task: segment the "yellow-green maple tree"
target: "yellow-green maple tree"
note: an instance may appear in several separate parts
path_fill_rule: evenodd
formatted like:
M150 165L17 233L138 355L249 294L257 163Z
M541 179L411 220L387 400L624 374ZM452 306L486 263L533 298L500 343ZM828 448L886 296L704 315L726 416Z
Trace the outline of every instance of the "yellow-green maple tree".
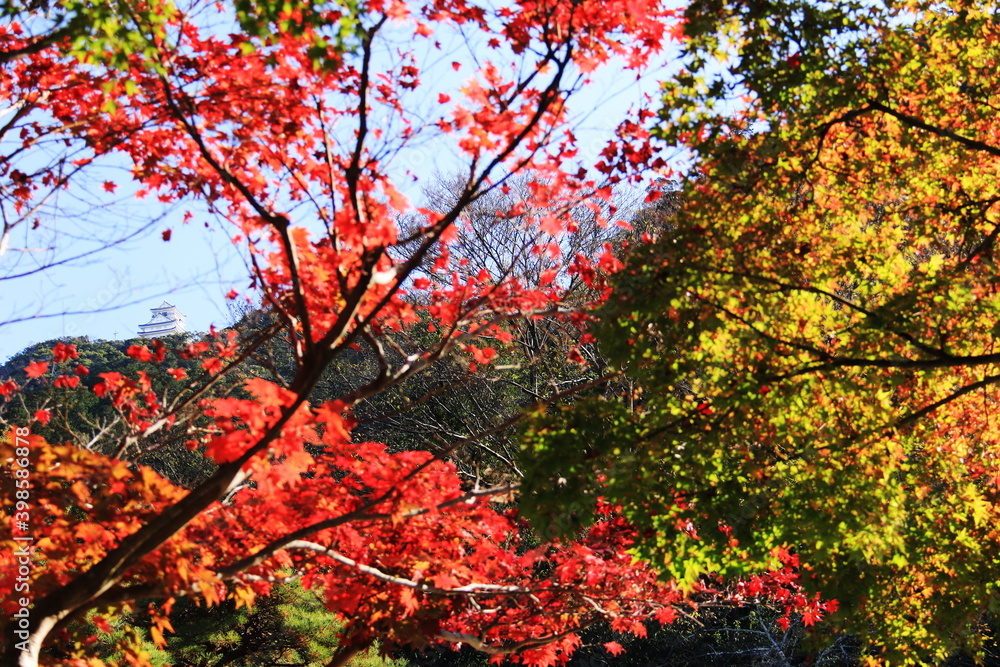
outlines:
M603 340L618 365L636 378L642 392L619 403L603 401L538 416L528 441L539 463L531 481L542 499L548 489L599 494L623 506L626 517L647 530L639 551L690 583L706 573L744 577L794 553L809 587L841 602L835 621L867 638L875 651L866 659L900 664L941 660L958 646L980 647L979 625L997 610L1000 575L1000 430L999 268L995 251L1000 222L1000 102L994 79L1000 60L1000 18L989 3L967 1L856 3L715 1L693 2L687 11L688 69L666 88L662 136L690 147L695 161L685 181L680 209L658 242L632 257L603 313ZM565 444L595 434L574 462ZM562 486L550 484L552 467L560 470Z

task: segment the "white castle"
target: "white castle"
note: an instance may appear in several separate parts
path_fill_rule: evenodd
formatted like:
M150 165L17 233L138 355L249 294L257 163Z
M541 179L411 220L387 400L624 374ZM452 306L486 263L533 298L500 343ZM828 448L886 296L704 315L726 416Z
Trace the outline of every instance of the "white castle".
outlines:
M161 306L151 309L152 317L148 323L139 325L138 337L151 338L166 336L173 334L184 333L186 330L184 322L186 318L176 307L164 301Z

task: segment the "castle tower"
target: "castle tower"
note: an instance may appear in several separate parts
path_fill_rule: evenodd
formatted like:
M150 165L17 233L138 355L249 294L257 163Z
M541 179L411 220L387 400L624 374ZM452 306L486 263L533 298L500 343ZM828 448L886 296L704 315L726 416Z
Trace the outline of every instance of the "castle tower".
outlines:
M151 309L152 317L148 323L139 325L138 337L155 338L186 332L185 322L186 317L176 307L164 301L159 307Z

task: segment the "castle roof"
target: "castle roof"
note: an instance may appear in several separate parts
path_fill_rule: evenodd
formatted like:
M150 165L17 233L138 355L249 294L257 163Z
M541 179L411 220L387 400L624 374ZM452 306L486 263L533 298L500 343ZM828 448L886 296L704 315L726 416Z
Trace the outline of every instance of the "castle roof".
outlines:
M150 321L139 326L138 337L150 338L186 332L184 321L186 317L176 307L164 300L160 307L150 308L152 315Z

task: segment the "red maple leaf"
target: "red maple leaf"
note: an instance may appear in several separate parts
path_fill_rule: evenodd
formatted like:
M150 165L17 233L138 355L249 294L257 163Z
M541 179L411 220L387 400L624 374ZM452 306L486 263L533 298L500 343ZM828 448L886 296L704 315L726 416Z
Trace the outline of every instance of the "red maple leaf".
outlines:
M220 373L223 368L222 362L219 358L213 357L214 358L209 358L202 361L201 367L213 375Z
M544 233L554 236L558 235L564 231L564 224L557 216L550 214L546 214L541 217L539 221L539 229Z
M153 357L153 355L146 345L132 345L126 350L126 354L133 359L139 361L150 361Z
M37 378L42 376L49 370L49 363L45 362L31 361L28 366L24 368L28 378Z
M624 648L622 647L620 643L612 641L613 642L607 642L603 644L604 648L610 653L615 656L619 655L624 652Z
M61 363L70 359L76 359L79 355L75 344L67 344L63 342L58 342L52 349L54 363Z
M54 382L54 386L57 388L74 388L79 384L80 380L79 376L60 375Z

